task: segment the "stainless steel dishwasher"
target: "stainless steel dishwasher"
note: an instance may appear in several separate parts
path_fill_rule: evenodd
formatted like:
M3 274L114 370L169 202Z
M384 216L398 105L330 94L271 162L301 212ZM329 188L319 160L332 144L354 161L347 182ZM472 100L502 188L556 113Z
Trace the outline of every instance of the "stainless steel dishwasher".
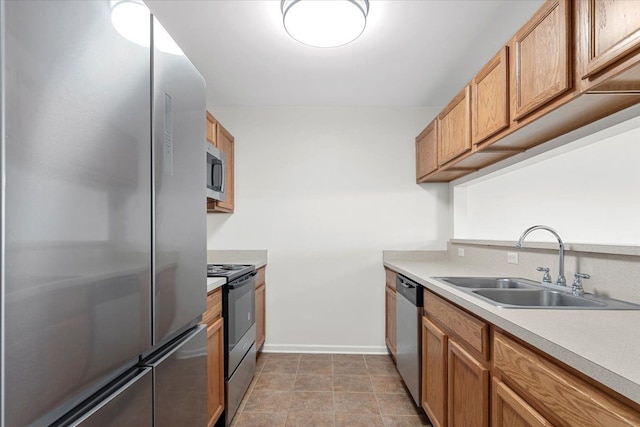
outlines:
M397 308L396 312L397 324L397 368L412 396L417 406L421 406L421 389L420 385L421 377L421 334L420 324L422 316L423 298L423 291L420 285L401 275L397 275L396 283L397 299Z

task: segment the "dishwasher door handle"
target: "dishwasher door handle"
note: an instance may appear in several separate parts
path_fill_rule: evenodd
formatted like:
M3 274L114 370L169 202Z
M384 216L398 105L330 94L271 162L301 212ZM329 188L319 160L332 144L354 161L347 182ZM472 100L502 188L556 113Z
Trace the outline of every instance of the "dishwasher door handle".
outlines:
M401 282L401 285L405 288L409 288L407 289L414 288L416 287L410 284L404 283L406 282Z

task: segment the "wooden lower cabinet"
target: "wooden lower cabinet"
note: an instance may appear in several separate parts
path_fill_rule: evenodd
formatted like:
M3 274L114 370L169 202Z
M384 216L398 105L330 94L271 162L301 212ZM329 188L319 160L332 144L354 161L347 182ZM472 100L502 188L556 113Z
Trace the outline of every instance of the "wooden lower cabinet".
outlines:
M397 344L396 295L396 283L397 273L389 269L385 269L385 339L386 345L394 360L397 358Z
M256 351L261 351L266 339L266 267L263 266L256 271L255 286L256 286L255 295L255 312L256 334Z
M257 351L260 351L265 341L266 336L265 334L266 312L265 313L266 299L266 287L264 283L256 288L255 306L256 326L256 347Z
M499 332L495 332L493 341L494 357L494 373L498 374L515 389L516 387L522 400L544 412L546 418L553 420L554 425L578 427L594 427L598 426L615 427L623 427L640 426L640 408L636 405L632 407L626 405L611 394L604 391L589 381L578 376L552 361L550 357L530 348ZM524 409L517 412L522 415L530 411Z
M222 316L222 288L218 288L208 294L207 299L207 310L202 317L202 323L206 324L207 328L207 354L208 398L208 427L214 426L223 412L224 408L224 320Z
M448 337L445 332L427 318L423 316L422 329L422 380L421 384L422 390L422 406L430 419L433 427L445 427L447 423L447 344Z
M387 286L385 288L385 304L386 308L385 323L385 340L388 348L394 359L397 357L397 342L396 297L396 291Z
M208 361L207 365L208 377L208 412L209 418L208 427L214 426L224 409L224 318L219 318L215 323L207 328L207 347Z
M488 360L488 324L455 306L437 295L425 290L424 295L425 313L422 324L422 406L435 427L455 426L466 427L489 427L489 386L490 372Z
M491 427L636 427L640 426L640 405L622 397L599 383L565 366L547 354L509 335L480 317L470 313L431 291L424 289L424 315L422 319L422 406L434 427L486 427L491 422Z
M492 427L553 427L553 425L512 390L498 379L494 378L492 384Z
M454 341L450 340L448 344L448 393L448 425L454 427L488 427L489 423L489 369L477 360Z

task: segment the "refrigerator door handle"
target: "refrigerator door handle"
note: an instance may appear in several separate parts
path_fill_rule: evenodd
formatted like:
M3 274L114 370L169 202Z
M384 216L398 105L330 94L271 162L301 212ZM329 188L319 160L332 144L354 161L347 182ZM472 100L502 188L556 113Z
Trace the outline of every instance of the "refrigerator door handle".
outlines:
M152 368L148 367L140 367L131 372L96 394L75 410L69 413L63 418L51 424L51 427L65 427L80 426L86 421L124 393L128 392L135 385L144 377L151 373ZM150 377L148 383L151 387ZM141 383L142 387L145 384Z
M166 175L173 175L173 160L174 156L173 143L173 99L167 92L163 91L164 99L163 108L164 106L163 119L163 134L162 138L163 148L163 170Z
M199 325L186 334L179 337L175 339L173 343L168 345L165 349L152 357L148 360L141 363L142 366L156 367L164 361L170 357L182 347L184 343L188 341L204 329L206 329L206 325Z

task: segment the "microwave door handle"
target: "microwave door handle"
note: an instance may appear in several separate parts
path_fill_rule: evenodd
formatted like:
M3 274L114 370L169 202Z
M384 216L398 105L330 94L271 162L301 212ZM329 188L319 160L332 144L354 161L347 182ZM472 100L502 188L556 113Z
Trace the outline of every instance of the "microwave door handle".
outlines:
M221 188L220 192L223 194L225 193L226 183L226 167L227 167L224 154L221 150L220 154L221 168L222 168L221 175Z

